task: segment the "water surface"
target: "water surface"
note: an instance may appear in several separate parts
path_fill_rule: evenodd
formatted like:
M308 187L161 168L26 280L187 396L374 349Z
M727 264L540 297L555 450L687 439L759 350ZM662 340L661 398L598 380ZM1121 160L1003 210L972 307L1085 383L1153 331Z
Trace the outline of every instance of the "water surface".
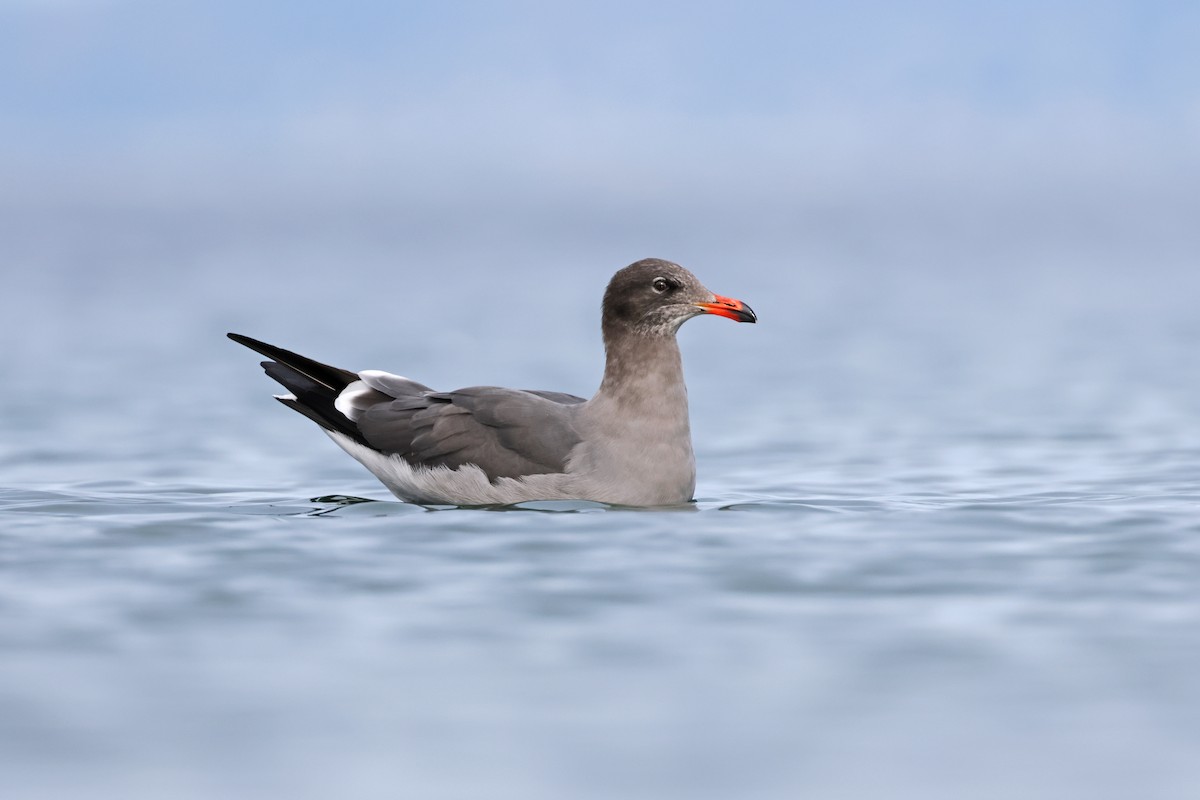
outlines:
M696 320L683 330L700 474L694 505L650 512L584 503L536 503L513 509L426 508L397 502L307 422L274 403L254 356L221 339L232 328L354 368L391 368L443 387L490 382L590 393L600 368L592 300L524 320L475 304L450 317L452 340L420 338L414 318L323 322L210 291L168 311L123 293L41 292L56 313L34 306L17 319L31 335L0 367L6 387L0 424L0 738L9 797L888 797L1187 798L1200 783L1200 364L1200 329L1168 290L1132 313L1120 293L1072 306L966 290L954 305L914 292L863 297L783 290L755 295L754 279L728 273L706 281L753 304L763 321L755 327ZM500 347L484 329L527 345Z

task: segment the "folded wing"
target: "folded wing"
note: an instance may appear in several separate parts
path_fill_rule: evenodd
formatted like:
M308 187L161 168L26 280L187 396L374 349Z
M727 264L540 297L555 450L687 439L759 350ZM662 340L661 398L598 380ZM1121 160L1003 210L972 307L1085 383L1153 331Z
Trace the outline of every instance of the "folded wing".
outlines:
M470 463L479 467L492 479L564 471L571 451L580 440L572 421L582 398L556 393L541 393L495 387L472 387L450 392L427 391L394 398L374 404L357 418L358 429L368 444L380 452L401 457L413 465L457 467Z
M357 373L335 368L248 337L230 333L232 339L274 360L263 362L265 372L292 393L277 399L332 432L342 434L385 455L397 456L414 466L457 468L468 463L480 467L490 480L564 471L571 451L580 441L574 422L583 398L557 392L529 391L492 387L473 387L441 393L408 378L372 370Z

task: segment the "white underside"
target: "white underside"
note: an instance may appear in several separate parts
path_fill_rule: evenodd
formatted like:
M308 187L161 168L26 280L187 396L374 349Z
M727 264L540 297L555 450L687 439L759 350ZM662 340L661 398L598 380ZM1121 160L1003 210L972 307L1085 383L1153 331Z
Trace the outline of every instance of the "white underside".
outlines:
M360 444L344 434L325 430L332 440L350 455L360 462L400 499L421 504L446 505L503 505L538 500L583 499L578 492L572 492L573 476L563 473L529 475L519 478L499 478L493 484L479 467L469 464L457 468L414 466L398 456L384 454Z

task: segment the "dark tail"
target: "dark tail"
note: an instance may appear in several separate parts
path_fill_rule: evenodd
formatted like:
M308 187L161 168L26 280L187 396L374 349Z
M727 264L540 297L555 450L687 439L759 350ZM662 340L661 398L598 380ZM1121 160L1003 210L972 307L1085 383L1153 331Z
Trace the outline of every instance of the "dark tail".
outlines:
M355 424L335 408L335 400L345 387L360 378L355 373L327 365L240 334L228 333L230 339L272 359L261 364L267 375L285 387L296 398L276 397L280 402L312 420L325 429L344 434L363 444L368 444Z

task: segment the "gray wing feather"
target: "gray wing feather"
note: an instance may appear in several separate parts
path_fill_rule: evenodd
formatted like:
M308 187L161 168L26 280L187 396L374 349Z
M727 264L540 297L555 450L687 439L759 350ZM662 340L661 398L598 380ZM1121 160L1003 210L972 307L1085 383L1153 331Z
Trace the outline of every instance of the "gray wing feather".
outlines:
M559 392L539 390L525 390L526 392L558 403L572 405L587 402L584 398L565 393Z
M581 398L549 392L531 392L495 387L472 387L451 392L422 391L397 397L368 408L356 422L366 441L383 453L399 455L413 465L458 467L470 463L482 468L490 479L564 471L570 451L581 440L572 424ZM380 391L383 382L370 381L368 385ZM392 383L392 388L408 388Z

